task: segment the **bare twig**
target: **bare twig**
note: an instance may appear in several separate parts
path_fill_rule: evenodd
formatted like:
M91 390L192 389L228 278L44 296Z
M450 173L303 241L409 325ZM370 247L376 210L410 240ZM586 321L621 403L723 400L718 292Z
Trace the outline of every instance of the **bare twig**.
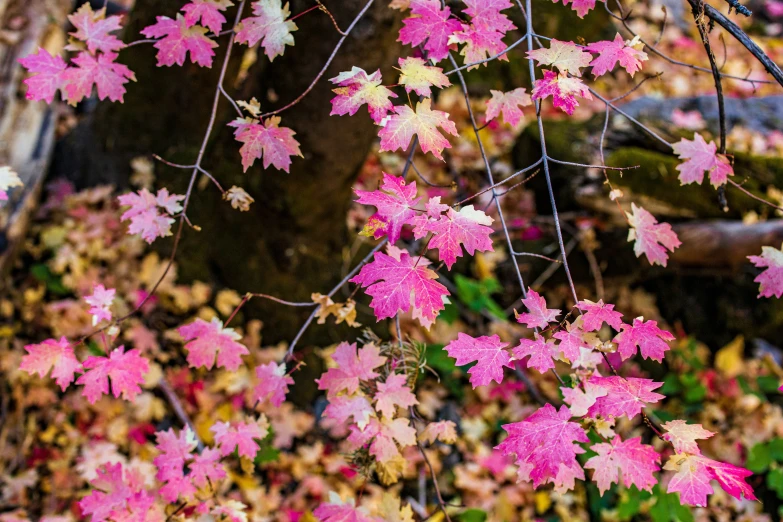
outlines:
M261 115L260 118L264 118L278 114L296 105L309 94L324 74L334 59L349 35L357 24L372 5L373 0L369 0L357 15L344 33L341 32L342 36L338 42L324 65L311 83L304 92L288 104L281 108Z

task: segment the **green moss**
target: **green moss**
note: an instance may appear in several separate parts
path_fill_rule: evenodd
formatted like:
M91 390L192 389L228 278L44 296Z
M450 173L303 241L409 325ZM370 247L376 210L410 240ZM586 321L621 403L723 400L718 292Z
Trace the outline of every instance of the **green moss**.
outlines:
M750 210L755 210L761 213L769 213L769 207L757 201L738 190L729 187L727 194L729 205L729 212L725 213L719 208L716 191L710 184L706 183L681 186L676 168L680 161L675 156L636 147L625 147L612 152L607 158L607 165L621 167L640 166L637 170L625 171L621 177L619 173L609 173L613 184L630 189L635 193L654 198L671 206L688 210L701 217L741 218L742 214ZM755 195L764 197L768 185L780 186L783 182L783 160L779 158L736 154L734 168L738 180L743 180L743 187Z

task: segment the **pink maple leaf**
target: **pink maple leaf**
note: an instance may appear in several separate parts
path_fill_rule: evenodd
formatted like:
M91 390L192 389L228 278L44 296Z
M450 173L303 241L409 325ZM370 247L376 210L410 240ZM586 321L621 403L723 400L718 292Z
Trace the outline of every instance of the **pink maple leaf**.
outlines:
M570 74L574 76L581 76L581 68L589 66L593 56L572 42L553 39L550 42L550 47L537 49L528 51L527 56L537 61L540 66L546 65L558 69L563 75Z
M668 341L674 340L674 336L669 332L661 329L657 327L657 322L653 320L645 321L641 318L635 318L632 325L622 324L622 332L615 337L614 342L618 344L618 352L624 360L634 356L638 348L643 358L649 358L657 361L662 362L666 352L669 348Z
M376 217L386 224L385 231L392 245L398 240L403 226L412 222L417 214L414 208L422 199L416 197L417 191L416 181L406 184L404 178L388 174L384 172L382 184L378 190L372 191L357 190L356 194L360 197L355 201L360 204L376 206L377 210Z
M24 347L28 354L22 358L20 369L32 375L36 372L42 379L52 370L52 376L63 392L73 382L75 372L82 372L82 365L76 358L72 347L65 337L61 337L59 341L48 339L38 344L31 344Z
M516 28L509 18L500 12L513 6L510 0L463 0L467 7L463 12L471 17L474 24L482 24L491 29L500 32L505 33Z
M192 452L198 447L198 441L194 432L189 428L181 429L178 435L172 427L167 430L156 432L156 448L160 453L152 462L158 467L157 478L164 482L170 474L177 468L181 469L192 456Z
M369 345L357 350L357 344L344 342L338 345L332 357L336 366L328 369L320 379L316 379L320 390L325 390L330 398L335 396L342 391L352 394L359 390L360 381L368 381L381 376L374 370L386 363L387 358L380 355L380 349L374 345Z
M351 426L351 433L347 440L355 449L369 444L369 453L381 463L386 463L401 455L398 446L405 447L416 444L416 430L411 427L408 419L404 418L378 420L377 418L372 418L366 428L358 430L355 426Z
M626 378L618 376L605 377L593 376L589 382L607 390L607 395L597 398L595 404L588 410L588 415L592 417L601 416L605 418L625 416L631 419L640 413L646 404L657 402L666 397L653 391L664 384L648 379L630 377Z
M450 295L446 287L436 281L438 275L428 267L429 261L423 258L413 258L408 252L389 245L387 249L388 255L378 251L374 255L374 261L365 265L358 274L350 280L367 288L366 293L373 298L370 304L378 320L394 317L400 312L406 312L413 307L413 315L425 328L429 328L436 318L440 310L444 310L443 298Z
M594 444L590 449L598 454L590 459L585 463L584 468L594 470L593 477L602 495L610 488L612 483L619 484L621 479L626 488L634 485L640 490L652 491L652 487L658 482L654 475L659 470L660 456L652 446L642 444L640 436L624 441L619 436L615 436L611 443L602 443Z
M703 428L701 424L689 424L683 420L673 420L662 424L662 428L667 431L663 436L664 440L669 441L673 446L676 453L702 454L695 440L707 439L716 434Z
M330 398L329 403L322 413L324 417L333 419L336 423L343 424L347 422L352 418L355 424L362 430L366 427L370 420L370 416L374 415L374 411L367 398L361 395L353 396L340 395L336 397Z
M433 444L437 439L445 444L454 444L457 439L456 425L453 421L445 420L447 421L429 422L419 436L420 440Z
M642 207L638 207L632 202L632 213L625 212L631 226L629 230L628 241L634 241L634 252L637 258L645 254L651 265L658 264L667 267L668 257L667 249L672 252L682 244L668 223L658 223L654 216Z
M296 133L292 129L285 127L280 127L281 117L273 116L264 121L263 125L257 121L239 118L227 125L235 128L234 134L236 140L243 144L240 150L244 172L254 164L255 160L263 157L263 165L264 169L272 165L277 169L289 172L292 156L298 156L303 157L299 147L299 142L293 137Z
M94 55L98 50L107 53L113 53L125 47L124 43L110 33L121 29L122 16L105 16L106 12L105 7L94 13L89 2L85 2L75 13L68 16L69 21L78 30L69 34L79 40L86 43L88 51ZM78 46L70 45L65 48L71 50L79 50Z
M613 41L600 41L587 45L586 49L591 52L598 54L598 57L590 62L594 76L598 77L612 70L618 62L629 73L631 77L642 67L642 62L647 60L649 56L644 52L636 49L632 44L634 42L626 42L618 32Z
M522 111L519 107L532 105L531 97L524 88L518 88L505 93L501 91L490 90L492 97L487 103L487 107L485 116L488 121L496 118L502 114L504 121L513 127L518 125L523 115Z
M621 318L622 314L614 310L614 304L606 304L600 299L597 303L587 300L582 300L577 303L577 307L583 314L583 329L587 332L596 331L600 330L604 322L608 324L613 328L619 332L623 325Z
M572 368L577 369L577 368L595 370L600 363L605 362L601 353L589 347L579 347L579 354L578 358L572 360Z
M445 58L449 51L449 37L462 26L458 20L450 17L451 11L449 7L441 8L440 0L411 0L410 4L412 16L403 20L403 26L400 30L398 41L415 47L424 44L423 48L427 53L427 57L436 63Z
M113 316L109 308L113 301L116 293L116 289L107 289L102 285L96 285L93 290L93 294L83 299L92 307L87 312L93 316L93 326L104 320L110 321Z
M536 80L532 93L532 100L548 98L546 97L553 96L553 106L561 109L569 115L571 115L579 104L576 100L576 95L587 100L592 100L592 97L587 87L580 79L557 74L554 71L544 70L544 78Z
M97 89L98 98L102 100L108 98L112 101L124 102L125 86L129 81L136 81L135 75L126 65L115 63L118 54L112 53L102 53L95 57L87 52L81 52L71 60L77 67L69 67L64 73L64 88L67 100L70 104L74 104L91 95L94 85Z
M468 67L468 71L477 68L481 65L486 65L491 57L498 55L506 49L506 46L502 40L506 33L497 31L475 19L472 24L468 25L462 24L461 30L454 33L449 40L449 44L465 44L460 53L464 58L464 64L475 64ZM508 61L507 54L502 54L497 60Z
M576 388L560 387L564 397L564 402L569 405L572 416L577 417L582 417L586 416L589 410L595 403L598 398L608 395L608 390L589 381L584 384L584 390L578 387Z
M252 3L254 16L243 19L237 27L236 40L240 43L245 43L251 47L255 46L259 41L270 61L284 53L286 45L294 46L294 38L291 33L298 29L295 23L289 19L290 13L288 2L283 6L281 0L258 0Z
M450 81L441 68L427 65L427 61L421 58L416 57L398 58L398 62L400 69L400 77L399 84L405 87L407 93L413 91L422 96L429 97L432 95L431 88L433 86L441 88L451 85Z
M711 184L715 187L725 184L729 176L734 175L733 168L725 155L717 153L717 146L713 140L708 144L700 134L695 133L693 141L682 138L679 142L672 145L674 153L678 155L681 160L687 160L675 167L680 173L679 178L682 185L693 183L701 184L703 180L705 171L709 174Z
M570 3L572 4L572 8L577 14L580 18L584 18L587 13L595 7L596 0L572 0L563 0L563 5L566 6ZM554 3L558 3L558 0L553 0Z
M189 475L186 476L183 469L179 469L171 474L163 486L158 491L161 497L169 503L176 502L178 498L192 499L198 491L193 484Z
M706 127L706 123L701 113L697 110L687 111L683 111L679 109L672 110L671 119L672 123L676 126L690 131L702 129Z
M534 339L521 339L519 345L513 349L513 354L516 360L521 360L529 356L528 366L534 368L542 374L555 367L554 359L559 356L559 351L553 339L546 339L538 334L535 334Z
M184 473L184 466L193 456L193 451L198 447L198 441L193 431L188 428L180 431L179 436L171 427L169 430L157 432L156 437L157 442L156 449L161 453L153 459L153 464L157 467L156 478L160 481L165 483L160 493L168 502L175 502L179 496L186 497L191 497L196 491L190 476L186 477Z
M450 270L458 258L462 256L462 246L471 256L477 251L493 251L492 241L490 236L493 231L491 226L493 219L480 210L475 210L472 204L461 208L458 212L451 208L442 214L433 219L417 220L413 235L418 239L431 232L433 236L429 244L429 248L439 250L439 261L443 261ZM439 205L440 197L437 202Z
M580 328L567 323L566 330L561 330L553 334L553 338L560 341L557 347L568 360L574 363L581 358L583 348L589 348L588 344L584 339L585 332Z
M223 328L223 323L217 318L213 318L211 322L207 322L200 318L189 324L179 327L178 331L184 340L189 341L184 348L189 351L187 359L190 366L195 368L203 366L211 370L217 357L217 366L222 367L230 371L236 371L242 363L242 356L249 354L247 348L237 341L241 339L241 335L230 328Z
M256 441L265 439L268 431L264 429L256 422L251 420L232 424L225 422L217 422L210 429L213 433L221 455L224 456L231 454L236 448L239 455L250 459L254 459L260 447Z
M288 386L294 383L294 379L286 374L286 365L273 362L268 363L263 365L256 366L256 376L259 382L255 387L253 393L254 400L262 403L268 400L271 405L277 408L285 401L285 397L288 392Z
M554 322L561 313L559 309L548 309L546 306L546 299L534 290L528 289L527 297L521 300L528 310L517 317L517 322L523 324L532 329L546 327L550 322Z
M443 161L442 152L445 147L450 149L451 145L438 129L439 126L445 132L454 136L459 136L455 124L450 120L446 112L431 109L431 98L426 98L417 103L415 112L407 105L394 106L395 114L390 116L388 123L379 131L380 143L380 151L393 151L407 148L413 136L417 135L419 139L419 145L424 153L432 152L435 157Z
M574 488L575 478L584 479L584 473L575 456L586 451L576 443L589 442L587 435L578 423L570 422L571 414L567 406L562 406L559 411L550 404L546 404L526 419L520 422L503 425L503 429L508 433L508 437L495 448L501 451L504 456L516 454L516 463L519 467L518 478L523 481L532 481L535 488L549 482L553 483L557 491L565 491Z
M173 215L181 211L182 207L178 202L184 199L184 195L169 194L165 188L158 191L157 196L154 195L145 188L136 193L129 193L119 196L118 201L122 205L131 207L120 216L123 221L130 219L131 223L128 230L129 234L138 234L150 244L157 238L171 235L171 226L175 221L168 215ZM161 213L157 208L161 207L165 213Z
M217 43L206 36L207 29L200 26L189 27L183 15L177 15L176 20L163 16L156 17L156 24L144 28L140 33L149 38L160 38L153 46L158 50L157 56L158 66L184 65L189 52L192 63L205 67L211 67L215 53L214 48L218 47Z
M375 395L376 405L375 403L376 410L382 413L387 419L391 419L394 415L398 407L406 408L418 404L418 400L407 385L407 379L405 375L401 374L390 374L384 382L377 383L377 391Z
M501 342L499 335L485 336L475 338L459 331L457 339L450 342L444 348L450 357L455 358L455 364L460 366L475 362L477 363L468 370L471 385L474 389L478 386L488 385L491 381L502 382L504 374L503 367L510 367L511 358L506 349L509 344Z
M190 470L190 477L194 484L199 487L204 487L211 483L213 484L226 476L225 466L220 462L221 454L217 449L211 448L204 448L200 454L193 455L193 461L187 465Z
M394 107L390 99L398 96L382 84L382 78L380 68L370 76L363 69L354 66L350 71L344 72L329 80L340 87L332 90L337 96L331 100L332 108L330 115L354 115L362 105L367 104L369 114L375 123L379 124Z
M141 356L139 350L135 349L124 353L124 346L120 346L110 353L109 357L90 356L84 361L83 366L87 370L75 383L84 385L83 394L92 405L103 395L109 393L109 383L111 379L111 390L115 398L122 397L127 400L132 401L141 391L140 384L142 384L149 369L149 363L147 359Z
M664 469L676 472L669 481L667 491L671 493L678 492L682 503L687 505L706 506L707 496L714 492L710 482L715 479L729 495L741 500L743 496L749 500L756 500L753 490L745 481L753 472L733 465L712 460L700 455L676 454L671 456Z
M191 27L199 23L210 30L213 34L219 34L223 26L226 22L226 18L220 13L234 4L229 0L192 0L180 9L185 13L184 18L188 26Z
M107 520L114 512L125 508L128 501L133 494L132 490L126 482L124 477L123 468L121 463L102 465L97 471L97 477L90 482L94 488L88 496L78 502L83 515L91 515L92 520Z
M52 103L57 90L63 87L65 80L65 73L68 67L65 61L59 56L52 56L45 48L39 48L36 54L32 54L23 58L19 59L19 63L29 71L34 74L24 81L28 88L26 95L26 99L35 101L44 100L48 103Z
M370 516L361 508L356 508L353 499L345 503L341 500L338 494L334 492L329 492L329 503L325 502L319 505L313 512L314 517L321 522L382 522L382 519Z
M760 284L760 292L758 297L768 297L775 296L779 299L783 294L783 247L780 249L776 249L770 246L762 246L762 252L760 256L748 256L748 259L758 268L766 268L753 281Z

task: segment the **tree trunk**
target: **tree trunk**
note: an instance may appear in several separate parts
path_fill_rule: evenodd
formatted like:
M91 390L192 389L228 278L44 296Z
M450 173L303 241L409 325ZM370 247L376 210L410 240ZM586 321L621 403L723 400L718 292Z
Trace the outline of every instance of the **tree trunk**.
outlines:
M332 93L327 79L355 65L371 72L381 66L387 83L394 83L393 59L400 54L395 40L399 21L384 2L376 2L352 31L323 78L302 102L281 114L282 124L295 130L305 158L294 158L290 174L256 165L243 174L238 150L240 146L226 126L237 114L223 99L203 164L227 190L233 185L242 187L256 200L248 213L233 210L211 183L202 185L194 193L188 213L190 221L201 228L200 232L187 228L177 255L180 280L210 280L242 292L262 292L293 300L309 300L311 291L325 292L340 276L342 248L347 242L345 218L352 194L351 187L377 132L365 112L352 117L329 116ZM193 66L156 68L154 47L144 44L123 51L124 59L138 77L138 84L131 84L124 104L103 104L59 146L56 171L83 186L109 182L127 186L130 160L135 156L156 153L173 162L193 164L207 124L219 70L229 36L223 36L211 71ZM316 10L296 20L299 30L294 33L296 44L271 63L260 50L243 83L236 78L246 46L237 44L224 87L237 99L258 98L266 112L283 106L304 92L326 62L340 37L326 13ZM267 340L290 339L303 321L296 309L252 301L247 312L265 319ZM138 0L128 23L128 39L132 39L159 14L173 17L181 1ZM344 31L363 7L367 0L324 1ZM157 165L158 185L183 194L191 172ZM313 5L311 1L291 0L291 13L300 13ZM171 246L171 239L158 241L163 251ZM235 15L233 8L226 16L231 21ZM251 12L248 4L244 16Z

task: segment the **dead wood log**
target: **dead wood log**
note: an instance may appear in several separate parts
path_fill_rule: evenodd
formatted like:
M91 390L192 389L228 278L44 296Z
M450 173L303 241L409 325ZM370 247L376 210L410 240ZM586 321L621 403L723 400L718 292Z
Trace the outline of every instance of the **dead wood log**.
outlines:
M68 0L9 0L0 2L0 55L0 165L13 167L25 186L11 191L9 199L0 209L0 273L6 273L25 234L30 217L37 206L40 190L53 150L56 110L42 102L32 102L25 100L22 82L27 74L17 60L33 53L41 46L52 54L60 54L67 38L63 28L72 3Z

